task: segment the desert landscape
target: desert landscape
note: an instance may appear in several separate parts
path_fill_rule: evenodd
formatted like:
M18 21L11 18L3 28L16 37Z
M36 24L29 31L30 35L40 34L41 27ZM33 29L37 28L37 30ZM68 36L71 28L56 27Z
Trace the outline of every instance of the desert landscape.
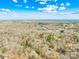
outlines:
M79 59L79 24L78 22L74 23L75 22L68 23L64 23L60 22L56 23L53 22L49 23L45 22L47 23L37 22L0 22L0 59Z

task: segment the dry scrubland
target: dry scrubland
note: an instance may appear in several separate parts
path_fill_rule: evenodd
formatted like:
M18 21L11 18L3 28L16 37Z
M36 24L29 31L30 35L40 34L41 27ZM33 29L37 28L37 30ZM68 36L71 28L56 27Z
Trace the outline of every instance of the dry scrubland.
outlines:
M0 59L79 59L79 23L40 23L24 22L3 22L1 23L0 24Z

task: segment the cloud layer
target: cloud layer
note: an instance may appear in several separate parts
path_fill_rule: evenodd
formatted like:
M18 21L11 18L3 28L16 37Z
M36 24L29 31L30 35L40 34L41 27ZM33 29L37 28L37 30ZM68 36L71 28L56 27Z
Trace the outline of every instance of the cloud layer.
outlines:
M64 12L60 13L56 13L50 12L52 13L48 12L49 13L45 12L20 12L7 9L0 9L1 10L3 11L0 11L0 19L4 19L2 20L9 19L7 20L12 19L16 19L14 20L19 19L32 19L30 20L34 19L32 20L37 19L61 19L59 20L64 19L79 19L79 10L78 10L74 12L66 12L62 13Z
M58 3L59 0L35 0L33 3L31 2L28 3L28 0L12 0L15 10L14 9L10 9L14 7L9 6L11 7L9 8L3 8L5 7L1 8L0 9L0 19L79 19L79 10L77 9L73 11L74 10L67 11L67 8L72 5L70 2L62 2ZM19 10L16 10L17 9Z

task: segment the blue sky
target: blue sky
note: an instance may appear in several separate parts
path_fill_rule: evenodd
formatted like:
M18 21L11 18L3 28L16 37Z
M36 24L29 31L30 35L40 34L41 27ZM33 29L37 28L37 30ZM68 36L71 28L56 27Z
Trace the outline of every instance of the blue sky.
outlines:
M79 19L79 0L0 0L0 19Z

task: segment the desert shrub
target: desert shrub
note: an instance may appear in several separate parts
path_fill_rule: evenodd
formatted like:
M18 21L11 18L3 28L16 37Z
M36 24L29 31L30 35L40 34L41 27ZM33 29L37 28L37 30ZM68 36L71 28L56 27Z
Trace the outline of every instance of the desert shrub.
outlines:
M45 51L42 52L42 48L38 47L40 48L36 49L36 53L40 55L43 55L41 54Z
M66 44L64 45L58 49L57 48L57 52L64 54L66 53L69 48L70 47Z
M39 22L38 25L47 25L47 23Z
M27 48L27 44L25 43L21 43L21 48L26 49Z
M41 38L43 38L44 34L45 33L40 33L38 36Z
M47 42L51 43L51 42L56 40L54 36L54 35L49 34L49 36L48 34L46 41L47 39Z
M57 37L60 38L60 39L65 37L62 35L61 35Z
M70 47L66 44L64 44L63 47L64 49L68 49Z
M64 54L65 54L66 51L62 48L58 48L60 49L57 49L57 52Z
M79 36L75 35L72 36L73 38L76 42L79 42Z
M60 33L64 33L64 30L60 30Z
M38 24L40 25L44 23L39 22Z
M4 47L3 49L2 47L2 53L6 53L7 51L8 50Z

